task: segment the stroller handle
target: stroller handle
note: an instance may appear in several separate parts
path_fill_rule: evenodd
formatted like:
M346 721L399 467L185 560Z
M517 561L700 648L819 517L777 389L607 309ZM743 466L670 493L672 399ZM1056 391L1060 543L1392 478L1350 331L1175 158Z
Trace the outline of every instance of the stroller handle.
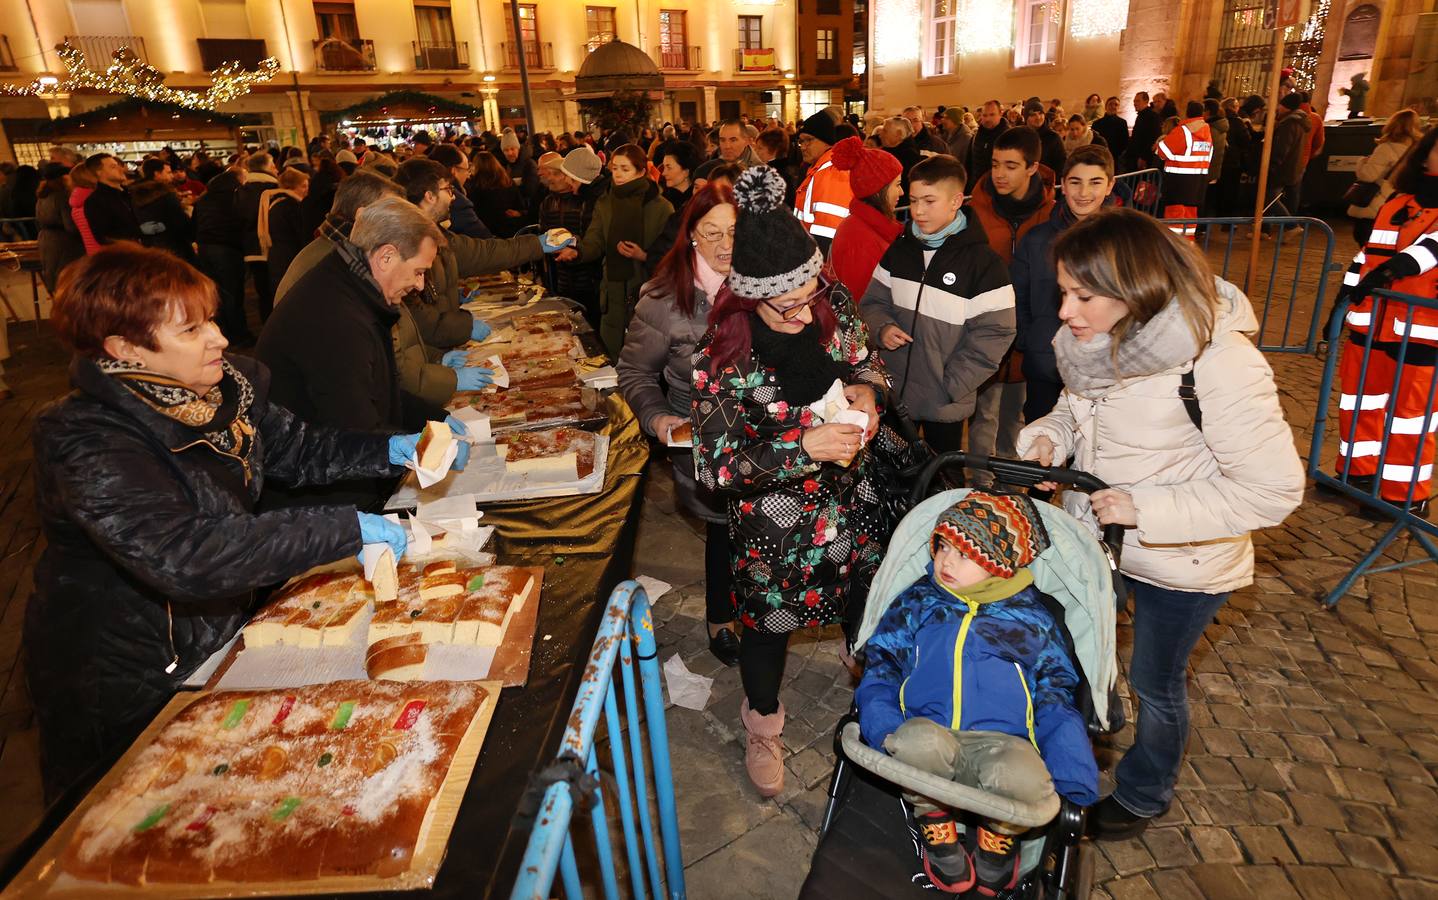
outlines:
M951 466L959 466L991 472L1000 480L1006 483L1032 487L1043 482L1051 481L1066 485L1088 494L1110 488L1105 482L1089 473L1062 467L1045 466L1032 461L980 456L959 452L946 452L936 456L927 463L918 475L910 496L910 507L915 506L924 499L933 480L942 469ZM1116 558L1122 547L1124 526L1116 524L1103 526L1103 541Z

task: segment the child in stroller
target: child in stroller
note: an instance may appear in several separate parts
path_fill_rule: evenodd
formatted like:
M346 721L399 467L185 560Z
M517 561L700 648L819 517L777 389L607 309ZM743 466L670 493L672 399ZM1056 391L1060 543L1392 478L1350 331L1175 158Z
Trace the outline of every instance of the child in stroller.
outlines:
M864 649L867 669L856 693L860 730L866 743L917 769L1023 803L1040 804L1057 794L1082 807L1097 801L1098 777L1084 717L1072 702L1080 680L1058 624L1039 596L1028 565L1049 546L1049 535L1033 502L1025 496L969 492L941 514L929 542L932 559L927 572L899 595L883 615ZM972 858L959 838L955 812L917 793L907 792L923 843L923 866L933 886L959 894L974 888L987 897L1015 887L1021 875L1017 840L1027 827L986 818L978 827Z

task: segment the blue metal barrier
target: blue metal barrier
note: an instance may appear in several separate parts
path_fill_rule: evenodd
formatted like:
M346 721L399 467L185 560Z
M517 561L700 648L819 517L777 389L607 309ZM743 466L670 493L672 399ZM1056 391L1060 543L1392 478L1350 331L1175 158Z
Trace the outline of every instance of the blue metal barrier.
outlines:
M1438 548L1432 538L1438 536L1438 526L1414 511L1414 504L1429 498L1416 496L1417 486L1425 471L1431 476L1432 465L1423 465L1423 451L1389 462L1390 441L1395 434L1418 435L1419 448L1434 441L1438 415L1433 412L1438 391L1438 367L1419 362L1411 365L1427 370L1417 376L1427 381L1426 404L1415 428L1411 420L1395 431L1397 406L1393 399L1398 396L1409 361L1410 340L1415 325L1404 315L1405 326L1397 345L1396 358L1386 353L1396 364L1391 384L1386 386L1384 422L1380 441L1358 440L1359 416L1368 397L1364 389L1375 353L1384 354L1372 346L1349 341L1343 348L1346 353L1361 352L1356 393L1351 399L1338 392L1340 407L1346 403L1355 413L1346 434L1339 434L1340 446L1348 449L1342 468L1336 475L1324 470L1323 457L1327 436L1328 412L1335 385L1334 380L1342 353L1336 352L1343 336L1344 321L1353 298L1342 297L1329 324L1328 339L1333 349L1326 361L1315 418L1308 473L1315 483L1351 498L1393 520L1393 524L1324 600L1327 605L1334 606L1363 574L1398 570L1438 559ZM1376 303L1370 316L1371 332L1378 332L1390 304L1401 304L1408 308L1438 309L1438 299L1380 290L1372 293ZM1375 567L1378 557L1405 531L1429 554L1427 558L1411 559ZM1352 470L1355 457L1376 456L1376 473L1367 487L1355 483ZM1406 466L1408 470L1405 499L1401 504L1381 496L1383 482L1400 483L1405 479L1397 477Z
M1114 192L1124 205L1155 216L1159 216L1162 191L1163 170L1155 168L1150 168L1122 174L1116 177Z
M1330 226L1322 220L1309 217L1267 217L1263 220L1266 233L1264 253L1271 255L1254 275L1250 298L1261 321L1257 344L1264 352L1293 352L1312 353L1316 347L1330 277L1343 271L1345 265L1334 261L1335 238ZM1239 236L1239 227L1252 226L1252 217L1162 219L1167 225L1196 228L1195 241L1210 262L1216 236L1224 253L1216 275L1241 285L1244 278L1231 272L1235 263L1248 260L1248 238ZM1305 329L1294 319L1301 300L1306 301L1310 295L1300 290L1304 273L1317 273L1316 289L1312 294L1311 320ZM1285 247L1296 248L1293 258L1294 271L1290 279L1279 267ZM1282 321L1276 337L1270 333Z
M606 725L632 898L642 900L650 896L682 900L686 895L660 674L649 600L643 588L633 580L620 584L611 595L561 744L560 759L581 760L588 775L599 776L595 739L602 711ZM582 900L584 893L570 828L576 802L567 781L548 786L510 900L546 900L558 871L567 900ZM617 900L619 891L603 791L597 788L587 802L604 900ZM650 806L648 767L651 763L661 845L657 850ZM621 723L614 681L616 667L620 674L625 720ZM636 657L643 705L636 699L635 672ZM644 747L644 724L648 724L648 764ZM665 877L661 882L658 858L662 851Z

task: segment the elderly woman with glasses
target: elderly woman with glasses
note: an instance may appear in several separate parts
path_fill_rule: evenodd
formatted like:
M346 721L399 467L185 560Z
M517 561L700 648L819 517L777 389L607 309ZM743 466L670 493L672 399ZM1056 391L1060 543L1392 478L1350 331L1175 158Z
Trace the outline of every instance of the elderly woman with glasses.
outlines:
M865 588L882 555L879 504L865 443L878 432L880 403L888 387L879 355L868 352L866 332L844 285L821 274L822 257L816 244L784 203L784 181L772 168L761 166L747 170L733 188L739 212L727 286L718 292L709 332L695 351L692 379L695 466L700 484L727 501L734 602L744 628L739 647L739 665L745 696L740 715L747 733L746 768L760 794L769 798L783 790L783 709L778 697L790 633L801 628L824 625L860 615ZM841 417L823 401L836 382L852 412Z
M689 444L688 436L676 441L674 430L690 422L692 359L696 344L705 333L713 303L731 268L736 214L731 187L715 183L696 191L680 217L674 245L661 259L652 278L644 284L618 360L619 388L645 431L666 444ZM737 665L739 652L731 593L729 541L725 503L695 481L692 451L675 447L671 452L677 491L684 508L706 523L706 609L711 651L727 666Z

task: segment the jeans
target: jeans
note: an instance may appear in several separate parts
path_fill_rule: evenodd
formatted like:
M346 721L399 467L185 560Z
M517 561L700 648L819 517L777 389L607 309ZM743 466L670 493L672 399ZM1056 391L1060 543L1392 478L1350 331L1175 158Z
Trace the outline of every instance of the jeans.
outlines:
M1187 663L1193 648L1229 595L1171 590L1126 577L1133 606L1134 644L1128 678L1139 705L1134 743L1116 767L1114 799L1131 812L1146 818L1165 813L1172 799L1189 732L1189 711L1187 703Z

